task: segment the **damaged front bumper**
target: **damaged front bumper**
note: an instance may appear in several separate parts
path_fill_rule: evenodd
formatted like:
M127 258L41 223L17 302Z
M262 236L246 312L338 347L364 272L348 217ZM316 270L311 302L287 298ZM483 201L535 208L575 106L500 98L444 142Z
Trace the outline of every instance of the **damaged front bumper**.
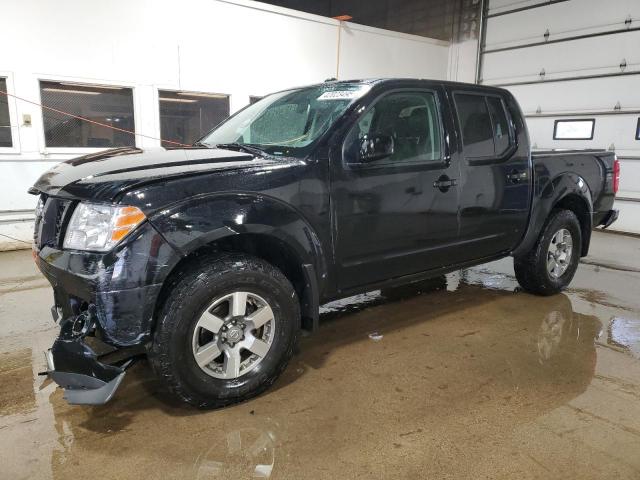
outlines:
M47 375L65 390L64 398L73 404L100 405L110 400L125 376L125 371L134 363L132 356L144 352L144 346L150 338L155 306L164 280L180 258L148 222L140 226L137 232L111 252L101 253L64 250L58 245L35 246L34 255L36 264L53 288L54 297L53 318L60 326L60 334L51 348L45 354L47 361Z
M95 325L90 313L86 312L74 318L64 321L61 325L60 334L51 348L45 354L47 366L47 376L65 390L64 397L70 404L93 405L100 405L109 401L124 378L126 371L135 361L138 357L134 353L112 364L100 362L98 354L86 343L87 335L93 332Z

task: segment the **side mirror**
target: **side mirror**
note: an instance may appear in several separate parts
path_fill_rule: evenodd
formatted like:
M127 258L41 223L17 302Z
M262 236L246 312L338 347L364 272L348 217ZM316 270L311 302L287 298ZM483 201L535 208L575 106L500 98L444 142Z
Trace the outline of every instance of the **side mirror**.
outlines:
M375 135L366 135L362 138L359 153L359 161L363 163L369 162L386 158L394 154L394 142L393 137L388 135L377 134Z

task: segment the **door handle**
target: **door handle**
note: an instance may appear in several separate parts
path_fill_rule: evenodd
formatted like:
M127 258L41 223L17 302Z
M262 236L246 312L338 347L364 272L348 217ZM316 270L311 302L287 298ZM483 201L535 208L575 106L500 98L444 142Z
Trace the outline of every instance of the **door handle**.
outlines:
M521 172L517 170L513 170L508 174L506 176L507 180L512 184L516 184L527 179L528 176L526 171Z
M457 185L457 179L451 179L446 175L442 175L433 183L433 187L438 189L443 193L449 190L449 188Z

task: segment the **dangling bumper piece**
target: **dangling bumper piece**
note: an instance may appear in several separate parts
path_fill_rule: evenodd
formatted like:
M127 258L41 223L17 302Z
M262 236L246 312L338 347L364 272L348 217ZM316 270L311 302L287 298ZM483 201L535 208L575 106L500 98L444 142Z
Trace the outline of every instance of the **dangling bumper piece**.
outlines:
M64 397L70 404L99 405L106 403L111 399L124 377L127 369L132 365L137 357L130 357L116 364L109 364L100 362L96 353L85 341L87 335L93 328L93 323L89 311L75 317L62 322L59 336L55 341L53 345L45 354L47 366L47 376L65 390Z

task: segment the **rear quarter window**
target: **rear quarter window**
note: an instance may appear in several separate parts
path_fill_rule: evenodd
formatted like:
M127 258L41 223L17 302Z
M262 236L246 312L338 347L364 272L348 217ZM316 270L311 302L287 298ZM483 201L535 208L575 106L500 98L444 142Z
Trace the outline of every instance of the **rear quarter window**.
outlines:
M487 97L487 104L488 104L492 120L493 133L495 152L496 156L500 156L507 151L510 145L509 123L507 117L504 105L501 99L497 97Z

